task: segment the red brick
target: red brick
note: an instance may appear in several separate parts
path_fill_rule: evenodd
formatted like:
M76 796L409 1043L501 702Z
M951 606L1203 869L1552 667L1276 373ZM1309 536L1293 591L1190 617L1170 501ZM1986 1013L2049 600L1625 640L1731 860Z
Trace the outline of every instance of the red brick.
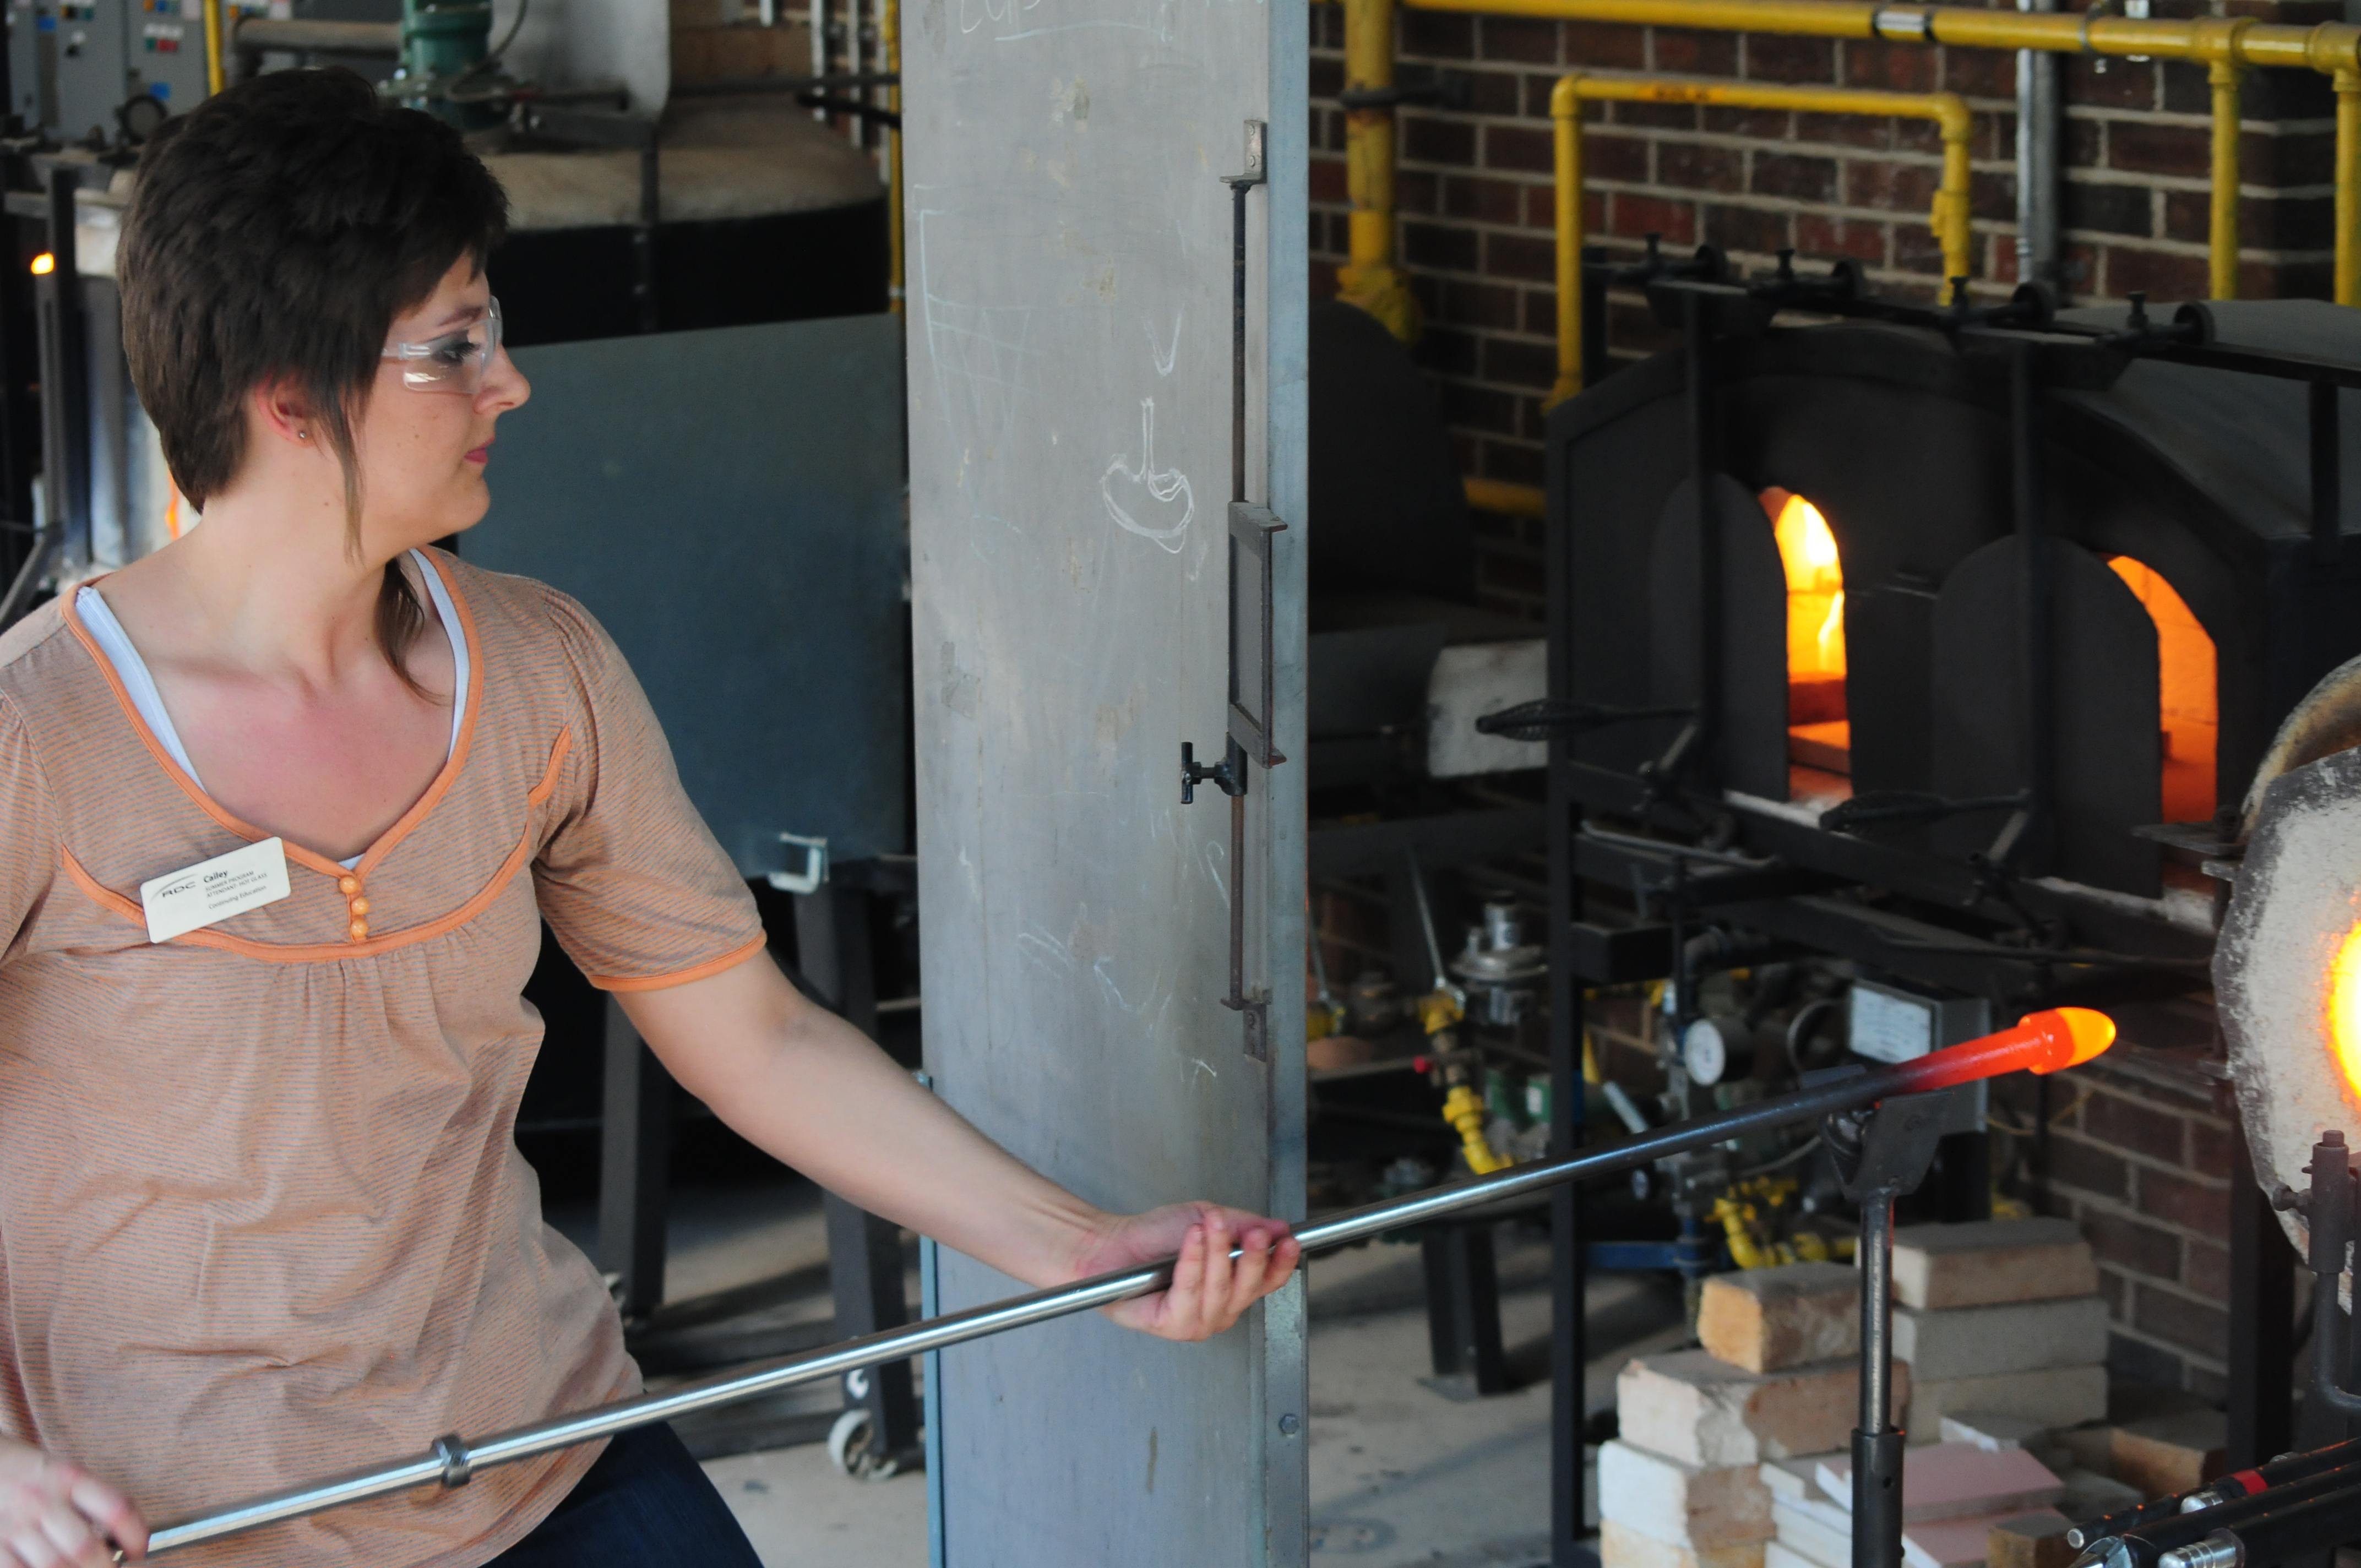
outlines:
M1455 280L1444 282L1439 319L1461 324L1500 330L1513 330L1519 326L1518 290L1507 285Z
M1400 55L1462 60L1474 58L1474 17L1461 14L1405 10L1399 15Z
M1940 170L1925 165L1853 158L1843 165L1842 200L1845 206L1918 213L1927 212L1940 182Z
M2210 135L2204 127L2118 120L2107 124L2107 164L2111 169L2195 178L2205 178L2210 170Z
M1970 185L1971 219L1993 223L2013 223L2015 215L2015 180L2014 171L1971 170Z
M1346 200L1346 168L1343 161L1335 159L1314 157L1307 163L1309 199L1315 203L1341 203Z
M1791 245L1789 214L1755 208L1715 204L1706 208L1704 241L1728 251L1768 255Z
M1944 151L1940 127L1931 121L1912 117L1897 117L1894 122L1894 144L1897 151L1914 152L1931 159L1939 159Z
M1892 268L1896 270L1919 273L1939 280L1947 276L1948 263L1938 240L1923 225L1894 225ZM1949 299L1948 291L1938 291L1940 298Z
M1694 131L1698 127L1698 113L1694 105L1639 103L1616 103L1611 105L1613 124L1660 130Z
M1344 73L1341 60L1334 58L1314 57L1311 62L1309 77L1311 97L1315 100L1333 100L1343 88Z
M1564 60L1569 64L1602 69L1643 70L1646 66L1646 34L1642 27L1589 22L1570 22L1563 25L1565 31Z
M1484 166L1489 169L1545 173L1554 171L1554 135L1550 130L1521 126L1490 125L1485 128ZM1600 138L1632 146L1637 138ZM1585 136L1586 154L1591 138Z
M1473 230L1430 223L1408 222L1402 225L1402 255L1411 267L1473 272L1477 269L1478 236Z
M1334 298L1338 287L1334 264L1315 260L1312 268L1310 293L1313 302L1322 302ZM1316 236L1312 246L1316 250L1323 248Z
M2226 1302L2228 1289L2229 1255L2226 1249L2202 1242L2192 1240L2187 1243L2184 1265L2184 1283L2197 1293L2217 1302Z
M1895 121L1889 117L1800 113L1795 115L1795 139L1801 143L1860 148L1875 150L1889 150L1893 148Z
M2199 1303L2145 1285L2138 1289L2133 1323L2140 1331L2192 1352L2218 1359L2225 1353L2227 1335L2227 1314L2218 1308Z
M1743 189L1743 156L1736 148L1690 143L1664 142L1658 147L1656 183L1667 187L1731 192Z
M2155 1159L2177 1165L2183 1159L2185 1118L2150 1104L2103 1090L2095 1090L2082 1107L2079 1119L2080 1130L2088 1137Z
M1752 160L1751 183L1754 193L1777 196L1806 203L1827 203L1834 198L1838 185L1838 166L1832 159L1782 153L1757 152Z
M2227 1179L2231 1177L2235 1158L2235 1142L2241 1135L2235 1126L2192 1119L2189 1125L2189 1167L2196 1174Z
M1433 215L1440 212L1442 175L1431 170L1402 169L1396 172L1396 208L1399 213L1416 215Z
M2158 107L2158 72L2156 63L2136 64L2125 59L2105 59L2071 55L2063 57L2065 66L2063 84L2066 102L2077 107L2150 110ZM2194 73L2201 83L2204 76L2203 67L2194 67Z
M1792 116L1784 111L1707 106L1702 114L1703 129L1712 135L1740 137L1758 141L1782 141L1789 139L1792 127Z
M1595 237L1609 233L1609 194L1592 189L1584 194L1582 225L1585 234Z
M1484 341L1483 375L1488 381L1547 390L1554 383L1556 374L1554 345L1521 338L1489 337Z
M2015 117L2012 110L2005 113L1979 113L1971 115L1973 130L1971 140L1971 158L2012 162L2015 155Z
M2178 1277L2180 1242L2173 1234L2132 1218L2086 1205L2078 1205L2080 1225L2099 1259L2130 1272L2158 1278Z
M2143 184L2076 181L2066 181L2060 194L2061 226L2069 231L2093 232L2147 238L2152 230L2153 188Z
M1522 235L1493 233L1485 236L1485 274L1491 277L1545 282L1554 279L1555 249L1551 239Z
M2070 169L2096 169L2103 163L2104 128L2103 122L2092 119L2070 117L2067 123L2061 159L2063 166Z
M2323 259L2290 262L2246 260L2240 267L2240 294L2246 298L2299 298L2327 299L2332 297L2330 262Z
M2138 1171L2136 1206L2144 1213L2214 1238L2227 1238L2231 1199L2225 1188L2206 1185L2179 1174L2144 1168Z
M2012 51L1957 49L1939 50L1941 88L1971 98L2015 100L2015 57Z
M1530 333L1554 338L1556 331L1556 294L1554 289L1531 289L1524 291L1524 330Z
M1653 69L1659 72L1723 76L1734 76L1738 69L1738 40L1735 35L1716 31L1701 31L1657 27L1653 29Z
M1488 16L1482 18L1479 36L1479 55L1485 60L1554 66L1561 61L1561 39L1559 25L1545 19Z
M2093 1196L2122 1202L2129 1198L2129 1169L2122 1157L2095 1144L2064 1135L2053 1134L2049 1147L2051 1180Z
M2108 247L2103 253L2103 283L2105 297L2122 298L2133 291L2145 291L2154 302L2172 302L2206 298L2209 291L2208 263L2202 256L2170 255L2120 247Z
M2241 138L2240 154L2241 183L2247 185L2286 186L2331 184L2334 179L2333 131L2290 131L2274 135L2247 134Z
M1522 214L1522 187L1510 181L1494 179L1453 176L1443 181L1442 216L1487 224L1517 225Z
M1851 85L1916 92L1932 91L1936 85L1937 60L1935 51L1924 46L1866 41L1849 41L1844 51L1844 80Z
M1829 39L1757 34L1745 38L1745 73L1749 78L1769 82L1811 83L1834 82L1836 75L1834 42Z
M1469 94L1468 111L1479 115L1514 115L1520 113L1524 93L1524 79L1517 73L1504 71L1481 71L1465 73Z
M1411 161L1470 167L1475 161L1476 126L1471 122L1420 115L1404 116L1401 128L1400 157Z
M1648 181L1648 142L1639 137L1620 137L1602 132L1584 132L1582 138L1582 177L1586 180L1631 180L1635 182Z

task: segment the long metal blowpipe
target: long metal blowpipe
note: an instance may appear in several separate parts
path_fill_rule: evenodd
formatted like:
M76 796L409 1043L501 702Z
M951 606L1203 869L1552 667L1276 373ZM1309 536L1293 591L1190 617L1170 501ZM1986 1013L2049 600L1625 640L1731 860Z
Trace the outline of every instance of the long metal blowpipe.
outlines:
M454 1435L438 1439L425 1453L273 1492L159 1527L150 1537L150 1556L428 1484L461 1485L476 1471L524 1459L801 1384L818 1381L1160 1290L1170 1283L1171 1259L845 1341L839 1344L510 1431L471 1442ZM2047 1073L2091 1060L2114 1042L2114 1026L2103 1014L2070 1008L2030 1014L2015 1027L1894 1065L1876 1067L1718 1115L1669 1126L1609 1148L1510 1168L1494 1176L1352 1210L1294 1230L1304 1255L1332 1250L1393 1229L1580 1180L1618 1174L1680 1153L1902 1094L1936 1090L2021 1069Z

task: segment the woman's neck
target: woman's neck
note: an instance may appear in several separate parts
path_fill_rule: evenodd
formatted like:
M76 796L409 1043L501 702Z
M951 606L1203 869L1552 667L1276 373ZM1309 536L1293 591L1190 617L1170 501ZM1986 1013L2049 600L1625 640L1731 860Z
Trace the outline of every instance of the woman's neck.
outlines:
M381 660L376 636L376 609L385 560L374 551L350 554L343 517L299 517L223 496L208 508L202 523L173 543L108 578L108 602L137 635L143 621L183 657L311 685L333 685L356 660Z

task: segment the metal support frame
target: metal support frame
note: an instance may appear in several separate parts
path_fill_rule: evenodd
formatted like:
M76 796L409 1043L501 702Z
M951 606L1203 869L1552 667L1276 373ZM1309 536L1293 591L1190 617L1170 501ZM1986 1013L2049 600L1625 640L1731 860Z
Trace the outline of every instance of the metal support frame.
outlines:
M2286 1451L2293 1440L2292 1385L2294 1349L2291 1329L2295 1257L2266 1194L2258 1188L2242 1125L2233 1140L2228 1282L2228 1340L2226 1362L2227 1463L2232 1471L2253 1467Z
M1480 1219L1427 1226L1421 1237L1433 1372L1438 1380L1450 1380L1458 1391L1483 1397L1506 1392L1510 1387L1503 1345L1495 1247L1490 1221Z
M612 994L604 1003L604 1075L597 1259L627 1324L644 1321L663 1304L666 1245L665 1225L675 1085Z

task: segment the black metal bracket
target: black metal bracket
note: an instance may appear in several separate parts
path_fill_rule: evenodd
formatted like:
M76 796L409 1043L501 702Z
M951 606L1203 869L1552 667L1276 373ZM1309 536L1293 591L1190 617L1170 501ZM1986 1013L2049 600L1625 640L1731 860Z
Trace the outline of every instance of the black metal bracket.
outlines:
M1224 762L1209 765L1195 762L1192 743L1183 741L1180 746L1180 798L1182 805L1193 804L1195 788L1199 784L1213 783L1226 795L1243 796L1247 789L1246 757L1235 740L1226 741Z
M1867 825L1884 823L1924 823L1979 811L2022 808L2029 799L2024 793L1956 799L1914 791L1878 791L1857 795L1832 806L1819 816L1818 826L1825 831L1850 833Z
M1612 725L1650 719L1693 717L1697 710L1693 705L1628 707L1556 698L1541 698L1515 705L1476 718L1474 727L1479 733L1524 741L1544 740L1559 734L1577 734Z
M2309 1230L2308 1268L2314 1277L2313 1359L2310 1395L2348 1417L2361 1417L2361 1394L2344 1387L2348 1369L2350 1319L2338 1306L2339 1279L2346 1272L2357 1226L2356 1201L2361 1201L2361 1189L2343 1132L2330 1128L2315 1143L2306 1171L2311 1182L2301 1195L2283 1186L2273 1196L2273 1207L2302 1214Z
M1463 72L1437 71L1426 75L1393 85L1345 90L1335 95L1339 105L1349 112L1376 110L1411 105L1435 107L1455 112L1465 112L1472 106L1472 83Z

